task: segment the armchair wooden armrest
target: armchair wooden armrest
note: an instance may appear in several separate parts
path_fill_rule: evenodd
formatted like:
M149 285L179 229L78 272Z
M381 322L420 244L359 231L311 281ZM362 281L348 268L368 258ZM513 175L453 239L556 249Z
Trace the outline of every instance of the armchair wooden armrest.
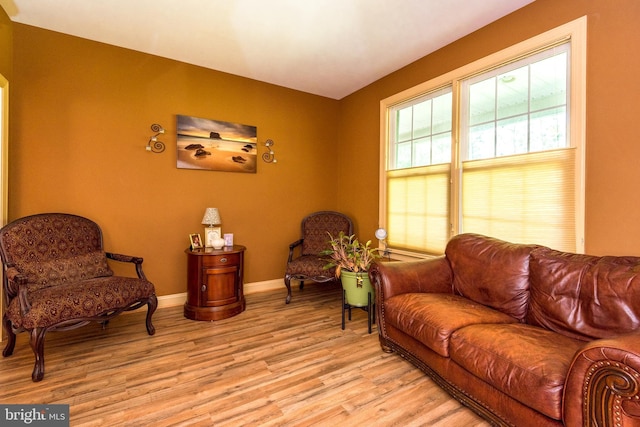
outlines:
M294 252L295 248L301 246L304 240L305 239L300 239L294 242L289 245L289 249L288 262L290 262L293 260Z
M27 277L23 275L14 267L10 265L5 271L5 278L7 281L7 287L6 291L9 298L13 298L18 294L19 286L27 283Z
M29 312L31 308L28 298L27 289L26 285L28 281L27 277L22 274L13 266L9 266L5 271L5 290L7 299L10 300L18 296L20 304L20 308L23 315Z
M147 280L142 268L143 258L139 257L132 256L114 253L109 252L105 252L107 258L115 261L131 263L135 264L136 273L139 279Z
M576 354L568 373L565 389L564 419L565 425L592 425L605 426L628 425L640 425L640 333L636 332L612 338L595 340L590 342Z

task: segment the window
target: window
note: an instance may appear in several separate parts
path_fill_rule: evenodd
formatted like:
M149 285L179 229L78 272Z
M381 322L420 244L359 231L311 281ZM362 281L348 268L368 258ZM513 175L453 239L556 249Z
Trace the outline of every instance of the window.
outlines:
M418 100L393 108L395 118L391 131L394 135L394 144L391 154L393 169L398 169L438 164L451 162L452 101L452 90L448 88L423 96Z
M573 22L382 101L381 106L381 224L388 229L388 242L397 254L442 253L450 236L464 232L473 232L521 243L538 243L561 250L583 252L584 204L584 79L586 18L582 18Z
M567 147L568 142L566 130L568 96L567 91L570 41L526 57L516 62L462 81L461 97L462 139L468 144L464 149L464 160L471 160L519 154Z
M435 251L447 241L448 235L451 164L452 116L452 91L449 87L425 95L415 100L395 106L391 110L394 117L390 127L394 142L390 151L390 169L387 175L389 218L388 229L392 231L393 239L388 241L393 245L403 241L405 249Z

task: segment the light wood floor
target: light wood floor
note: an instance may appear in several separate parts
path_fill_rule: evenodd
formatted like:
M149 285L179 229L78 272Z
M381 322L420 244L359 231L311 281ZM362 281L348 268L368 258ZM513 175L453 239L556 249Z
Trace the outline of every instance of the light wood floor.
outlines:
M291 304L285 305L286 290L247 295L247 311L235 317L216 322L198 322L184 319L181 307L159 309L153 317L157 335L148 337L144 324L144 310L121 316L111 321L105 331L96 323L73 331L47 334L45 348L45 379L39 383L31 382L33 356L25 333L19 335L14 356L0 359L0 404L70 404L71 426L166 426L183 425L214 426L343 426L489 426L484 421L451 398L415 367L395 354L381 352L375 329L370 336L367 332L366 313L356 309L345 330L341 330L340 289L326 285L307 284L301 293L296 287Z

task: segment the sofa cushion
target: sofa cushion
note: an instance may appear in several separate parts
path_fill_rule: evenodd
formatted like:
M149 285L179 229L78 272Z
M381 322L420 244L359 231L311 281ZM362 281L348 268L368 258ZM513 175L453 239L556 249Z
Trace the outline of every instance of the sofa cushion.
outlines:
M32 307L25 315L21 316L19 298L13 298L7 310L6 315L16 328L23 327L27 329L38 327L47 327L67 321L94 317L113 310L127 307L139 300L149 297L155 293L153 284L145 280L127 277L112 276L91 279L63 285L45 288L29 293L29 301Z
M424 344L432 350L444 357L449 357L449 339L455 331L466 326L479 323L517 323L516 319L500 312L481 305L463 297L451 294L423 293L408 293L394 296L385 301L384 312L385 321Z
M494 324L490 325L472 325L458 330L452 335L450 349L451 359L471 373L518 401L554 419L561 420L564 384L571 363L575 354L584 343L543 329L524 324Z
M28 258L16 262L16 266L28 280L28 288L30 292L45 288L52 286L56 286L77 281L90 279L98 277L104 277L114 275L108 264L106 254L102 251L93 251L90 252L58 259L43 261L33 262Z
M473 234L462 234L453 237L449 242L446 249L446 255L452 267L454 277L453 282L454 292L482 304L503 312L521 321L525 320L529 296L529 254L537 246L515 244L484 236Z
M326 269L327 260L321 258L317 255L303 255L288 263L287 268L287 274L293 276L300 276L320 278L322 277L329 279L335 277L335 268Z
M614 336L634 331L640 328L640 257L600 257L588 255L566 253L546 248L539 248L532 252L531 267L531 307L527 319L528 323L546 328L577 339L589 340Z

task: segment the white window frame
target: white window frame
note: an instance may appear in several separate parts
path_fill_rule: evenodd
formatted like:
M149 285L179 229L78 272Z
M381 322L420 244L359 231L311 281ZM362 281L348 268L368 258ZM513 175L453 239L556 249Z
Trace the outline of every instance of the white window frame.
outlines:
M394 106L444 86L451 85L453 90L452 164L451 201L451 236L458 234L461 226L460 213L461 209L460 130L460 118L456 112L460 110L460 88L462 80L471 76L519 59L536 51L541 50L565 40L571 40L570 68L571 72L569 102L569 145L577 149L576 181L578 184L576 190L576 252L584 254L585 240L585 148L586 126L586 82L587 16L575 20L507 48L384 99L380 103L380 120L379 221L380 227L386 228L387 197L386 174L388 168L390 109ZM396 259L425 258L429 255L390 248Z
M9 81L0 73L0 227L5 225L8 221L8 164L9 112ZM0 286L0 318L3 318L4 303L4 286ZM4 327L0 332L0 340L4 339Z
M4 226L8 221L8 155L9 133L9 82L4 76L0 74L0 226Z

